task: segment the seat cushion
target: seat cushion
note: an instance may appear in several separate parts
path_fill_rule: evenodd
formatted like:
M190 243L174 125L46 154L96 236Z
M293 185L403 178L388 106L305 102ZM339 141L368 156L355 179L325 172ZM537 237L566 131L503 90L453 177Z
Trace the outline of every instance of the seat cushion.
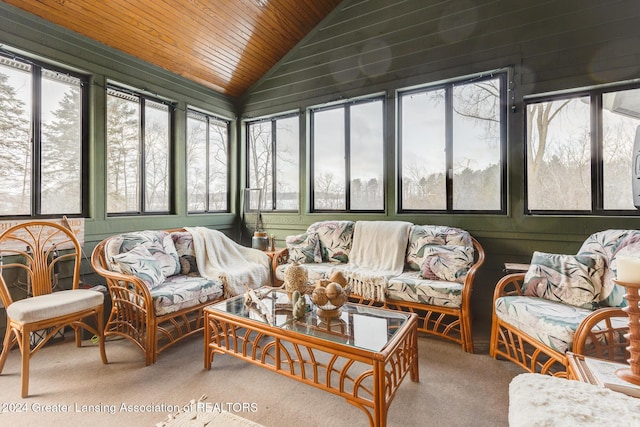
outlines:
M206 279L199 276L195 276L175 275L168 278L160 285L151 290L156 315L159 316L175 312L182 309L192 307L204 302L216 300L222 297L223 293L223 284L219 281Z
M462 301L462 293L463 285L459 283L446 281L425 279L420 276L421 273L417 271L405 271L400 275L389 279L386 294L388 300L399 300L438 306L453 307L461 307Z
M302 265L306 268L308 275L307 284L311 285L315 284L318 280L323 279L329 279L336 268L339 264L327 262L325 263L308 263ZM276 269L275 276L278 280L284 281L284 272L290 264L280 264Z
M584 318L591 314L591 310L541 298L522 296L507 296L496 299L495 304L495 312L498 318L551 348L561 353L572 349L574 335L576 330Z
M76 290L66 290L54 292L50 294L32 297L16 301L9 306L6 310L8 317L23 324L32 323L67 315L96 307L102 305L104 300L104 293L92 290L78 289Z

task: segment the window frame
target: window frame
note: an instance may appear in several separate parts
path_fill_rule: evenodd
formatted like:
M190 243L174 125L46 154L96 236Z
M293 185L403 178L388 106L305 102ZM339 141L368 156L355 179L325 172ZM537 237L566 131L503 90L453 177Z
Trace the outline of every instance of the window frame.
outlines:
M603 98L604 94L640 89L640 83L625 83L609 84L586 88L580 88L546 94L526 96L523 101L523 138L524 144L523 167L524 184L523 191L523 210L525 216L579 216L583 217L594 216L637 216L638 209L604 209L604 153ZM589 97L589 120L590 144L591 206L590 210L530 210L528 189L529 179L527 147L528 143L527 138L528 132L527 123L528 105L561 100L569 100L581 97ZM629 175L629 185L631 185L631 165Z
M404 89L397 91L397 135L398 140L397 151L397 204L399 213L412 214L450 214L465 215L490 214L507 215L508 190L507 179L508 163L507 150L508 114L507 110L509 89L507 85L509 79L508 70L499 70L449 80L441 82ZM499 78L500 97L499 104L500 166L500 205L499 209L481 210L459 209L453 209L454 195L453 157L454 145L453 112L453 87ZM445 174L446 209L411 209L403 207L403 170L402 97L436 90L445 90L445 96Z
M143 90L135 90L116 83L108 82L105 89L105 176L108 176L109 170L107 163L108 141L108 115L107 104L109 95L108 91L113 90L139 99L139 144L140 156L138 161L139 171L139 192L138 199L139 209L136 211L110 212L108 204L108 180L105 186L105 209L107 217L140 216L166 215L175 213L175 179L174 174L175 168L174 163L175 135L174 128L176 106L174 102L148 94ZM167 160L167 174L168 178L167 189L167 210L157 211L146 210L146 204L145 200L146 190L145 142L146 138L145 129L145 107L147 101L167 105L168 135Z
M32 106L29 116L31 123L31 144L32 148L31 169L30 214L16 214L0 215L1 219L23 219L27 218L40 219L58 218L62 215L73 218L88 218L89 206L89 169L88 165L89 153L89 76L85 74L60 66L19 55L0 48L0 57L31 66L31 98ZM80 137L81 150L80 155L80 199L79 204L80 212L74 213L61 212L50 214L42 214L42 145L43 141L42 132L42 112L41 108L43 96L42 89L42 69L69 76L79 80L81 106L80 113L81 122Z
M313 107L308 109L310 131L309 132L309 157L310 161L309 168L309 204L311 213L355 213L359 214L376 213L384 213L387 209L387 185L388 180L387 169L388 162L387 155L387 124L386 120L388 103L385 94L378 94L376 95L353 99L347 101L319 107ZM382 196L383 206L379 209L351 209L351 160L352 156L351 149L351 119L350 110L352 106L371 102L381 102L382 112L382 184ZM344 110L344 145L345 197L344 209L319 209L315 207L315 173L316 173L314 152L315 142L314 138L315 120L315 113L338 109L341 108Z
M301 113L297 112L286 113L278 115L266 117L245 122L245 130L246 136L245 140L246 160L246 164L245 189L252 188L251 181L251 171L249 163L249 156L251 143L250 138L250 126L252 125L270 122L271 131L271 152L270 154L272 159L270 172L272 179L271 185L272 189L270 199L266 193L262 195L262 202L261 211L266 212L296 213L300 212L300 188L298 188L298 205L297 209L281 209L277 208L278 204L277 191L278 176L277 169L278 135L277 134L277 122L284 119L297 118L298 122L298 170L300 170L299 157L300 159L300 126L299 128ZM269 200L269 206L264 205ZM298 181L300 180L300 176L298 176Z
M219 116L193 107L187 107L185 125L185 131L188 127L189 113L192 113L206 117L206 177L205 181L206 193L205 203L207 207L203 210L190 210L189 206L188 191L186 195L187 214L192 215L222 213L231 213L231 166L230 161L231 155L231 120ZM212 119L217 122L225 123L227 135L226 142L226 151L227 155L226 168L226 209L212 210L210 207L210 174L211 170L210 165L210 142L211 138L209 128ZM189 142L187 132L187 138L185 138L185 153L187 152ZM185 154L185 168L187 165L187 158ZM187 184L188 182L188 170L187 172Z

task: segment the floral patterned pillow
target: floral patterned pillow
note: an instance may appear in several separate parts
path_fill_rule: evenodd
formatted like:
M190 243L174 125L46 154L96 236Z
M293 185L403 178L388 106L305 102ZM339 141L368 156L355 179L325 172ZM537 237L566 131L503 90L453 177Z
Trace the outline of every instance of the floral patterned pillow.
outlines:
M289 256L289 262L308 263L322 263L322 256L319 238L317 233L303 233L303 234L292 236L287 236L285 241Z
M452 245L426 245L424 248L424 258L420 269L422 278L436 280L442 280L452 282L464 283L467 273L474 260L474 251L473 247L458 246Z
M143 281L150 291L163 282L165 278L162 272L160 265L156 259L145 246L139 245L127 252L113 256L113 262L117 264L123 272L136 276Z
M144 230L135 232L123 233L110 240L105 250L107 258L111 259L116 255L128 252L139 246L144 246L158 262L165 278L180 273L180 264L174 242L171 236L168 232L160 230ZM121 271L117 263L113 263L110 267L117 271Z
M458 246L469 247L473 246L470 234L466 231L455 227L431 225L413 225L411 228L407 250L406 262L409 269L414 270L420 270L425 258L425 254L429 247L435 245Z
M594 309L602 291L602 279L604 271L604 260L601 256L585 255L572 255L552 254L535 251L533 255L530 266L525 276L523 285L524 295L538 297L583 308Z
M320 241L323 262L332 262L347 263L349 260L349 255L353 238L354 222L346 220L340 221L322 221L311 224L307 229L307 233L317 233Z

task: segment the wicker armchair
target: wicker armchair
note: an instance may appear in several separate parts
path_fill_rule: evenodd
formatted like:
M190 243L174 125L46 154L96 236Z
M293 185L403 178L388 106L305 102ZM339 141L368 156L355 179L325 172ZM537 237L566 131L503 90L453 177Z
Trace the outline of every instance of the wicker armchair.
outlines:
M120 238L122 234L103 239L93 250L91 261L94 270L106 280L112 302L112 309L104 333L105 337L114 336L124 337L134 343L145 354L145 364L149 365L156 362L159 354L168 348L186 338L202 332L204 328L203 308L208 305L222 298L222 284L217 283L212 286L210 282L199 277L174 275L174 282L183 281L183 282L204 281L202 286L207 286L209 290L207 294L198 294L199 290L192 287L186 294L191 301L178 303L172 306L163 307L160 314L156 303L159 297L152 292L146 284L138 277L113 270L107 256L110 240ZM170 233L183 233L184 229L166 230ZM176 283L173 290L177 290L181 283ZM160 297L166 299L166 295Z
M517 326L502 320L496 313L495 306L499 298L511 296L521 297L525 273L515 273L503 277L496 286L494 293L494 306L490 346L490 355L495 358L502 358L517 364L529 372L547 374L563 377L567 376L568 361L565 353L559 351L544 343L539 339L524 332ZM623 362L629 357L626 348L628 342L625 335L628 331L628 317L625 311L619 308L612 307L598 309L585 316L575 331L571 351L578 354Z

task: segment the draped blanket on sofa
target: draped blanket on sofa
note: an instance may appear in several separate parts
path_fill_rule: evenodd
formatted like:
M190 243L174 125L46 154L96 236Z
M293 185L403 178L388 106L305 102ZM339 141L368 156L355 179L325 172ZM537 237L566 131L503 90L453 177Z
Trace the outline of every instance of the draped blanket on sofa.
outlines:
M353 292L366 298L378 301L384 301L387 286L388 278L400 275L404 268L405 258L408 239L412 223L400 221L358 221L355 225L351 250L349 257L349 263L341 269L352 288Z
M222 281L225 296L235 296L245 292L245 285L253 289L263 286L270 285L270 259L266 254L258 250L242 246L235 242L218 230L209 229L205 227L184 227L188 232L192 234L197 265L201 276L208 279L216 279Z

